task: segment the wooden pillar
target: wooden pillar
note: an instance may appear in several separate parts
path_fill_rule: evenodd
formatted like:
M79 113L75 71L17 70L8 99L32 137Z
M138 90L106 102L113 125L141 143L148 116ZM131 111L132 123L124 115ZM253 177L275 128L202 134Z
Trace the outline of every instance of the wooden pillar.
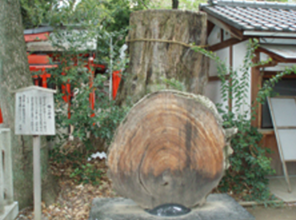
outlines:
M231 46L233 45L229 46L229 67L231 71L233 67L233 46ZM230 90L228 96L229 94L228 100L228 104L229 108L228 111L231 112L232 112L232 100L233 102L232 95L233 95L232 90ZM232 78L230 73L229 76L229 80L228 78L229 84L230 89L232 86Z
M255 119L253 121L252 119L251 125L255 127L260 127L261 125L261 104L256 101L256 98L259 91L261 87L261 84L262 78L260 74L260 69L257 67L252 67L251 70L251 100L252 108L258 106L256 109ZM252 63L258 63L260 60L260 52L256 51L255 54L255 56L252 61L254 62Z
M224 40L224 31L221 27L220 32L220 42L222 43Z

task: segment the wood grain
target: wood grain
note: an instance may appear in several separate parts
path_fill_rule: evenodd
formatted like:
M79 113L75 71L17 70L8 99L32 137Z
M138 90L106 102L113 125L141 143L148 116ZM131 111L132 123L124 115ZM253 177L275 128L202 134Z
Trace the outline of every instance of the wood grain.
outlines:
M124 196L132 199L144 208L153 208L164 203L175 203L190 207L203 203L206 196L218 183L222 176L224 168L224 160L223 149L226 145L224 131L221 126L221 119L212 103L206 97L176 91L166 90L148 95L138 102L131 110L123 122L118 128L112 144L109 149L108 157L109 175L112 180L115 190Z

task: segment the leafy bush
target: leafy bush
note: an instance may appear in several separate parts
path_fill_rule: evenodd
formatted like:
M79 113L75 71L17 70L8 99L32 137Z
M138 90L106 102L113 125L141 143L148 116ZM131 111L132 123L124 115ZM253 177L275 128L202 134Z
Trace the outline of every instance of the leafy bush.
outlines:
M229 157L230 167L226 172L218 188L222 192L232 192L236 194L241 194L245 200L259 200L264 201L269 199L270 195L268 187L268 180L266 176L274 173L270 166L271 158L266 157L267 153L271 153L269 149L261 146L260 142L262 138L262 134L256 128L251 125L251 120L255 119L256 109L259 103L263 103L272 91L272 87L283 75L290 74L296 69L287 69L283 72L278 74L265 83L258 93L256 101L252 106L248 106L247 101L250 86L249 77L249 69L254 66L265 63L271 60L255 64L251 61L254 57L254 52L258 46L258 42L255 40L249 42L247 52L243 61L243 66L238 70L242 73L240 76L237 70L227 68L224 62L217 56L213 53L205 50L196 46L191 47L196 51L199 52L212 59L217 63L218 76L221 80L221 91L223 102L228 104L228 99L233 100L233 109L228 105L223 108L222 104L217 104L217 107L224 120L224 128L234 127L238 127L238 133L232 138L231 143L234 153ZM229 83L227 77L228 73L232 83Z
M66 1L63 6L56 8L53 6L43 19L55 27L55 31L51 36L51 41L54 47L59 49L52 59L60 62L58 68L47 70L52 74L51 83L57 86L59 90L55 97L56 115L56 124L59 131L65 131L58 134L61 140L66 140L68 137L67 131L69 127L74 128L73 135L74 139L82 142L89 153L95 149L92 145L90 139L98 139L108 144L111 140L115 129L122 119L129 107L123 108L116 106L113 100L109 100L106 84L109 80L112 71L122 69L126 63L118 60L119 54L119 49L124 42L124 37L128 29L128 25L129 15L132 10L140 9L141 6L130 9L130 2L125 0L119 3L112 1L104 1L99 4L93 0L83 0L74 5L70 2ZM87 65L89 60L95 56L94 63L107 65L113 63L113 70L109 67L104 74L98 73L98 69L94 69ZM66 84L71 84L71 94L65 94L73 96L68 110L68 103L61 99L66 96L61 91ZM95 92L95 105L93 110L90 106L90 94ZM22 0L25 6L28 0ZM88 156L83 154L84 158ZM110 51L111 45L113 49Z
M71 178L74 178L77 183L81 183L85 184L90 183L93 185L99 185L102 172L102 171L97 169L96 167L89 163L81 165L81 167L77 167L70 175Z
M87 65L90 59L92 59L96 54L94 63L107 65L113 62L113 70L120 70L125 64L125 62L118 62L119 50L120 46L124 43L124 37L128 29L128 21L131 10L129 7L129 1L124 1L119 4L115 4L114 0L108 1L103 1L101 5L92 0L83 0L78 3L76 7L66 4L58 9L54 8L47 15L46 20L54 27L56 27L55 31L51 36L52 45L60 51L53 56L53 60L59 60L58 68L47 70L52 75L50 83L57 86L58 90L55 100L57 136L61 142L57 143L55 148L51 150L50 154L52 162L71 163L75 170L71 176L86 181L84 174L92 169L89 167L83 167L81 164L85 163L90 154L102 148L103 145L108 146L113 136L114 131L130 107L122 107L116 106L114 101L110 100L106 86L112 71L110 68L103 74ZM75 140L70 143L71 150L63 148L69 137L68 132L68 128L73 128L72 138ZM93 110L90 105L90 94L95 93L95 105ZM62 93L62 88L68 84L71 86L71 95L66 90L66 94ZM70 95L73 97L71 102L62 100ZM109 51L112 43L112 52ZM120 19L115 21L115 17ZM88 176L92 174L89 172Z

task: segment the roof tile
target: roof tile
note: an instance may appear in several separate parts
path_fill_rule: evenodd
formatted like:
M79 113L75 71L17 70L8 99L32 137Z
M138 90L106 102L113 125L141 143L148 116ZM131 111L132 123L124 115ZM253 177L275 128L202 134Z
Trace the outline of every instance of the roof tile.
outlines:
M207 4L201 4L200 9L217 18L241 30L271 31L296 32L296 4L285 3L271 2L261 2L239 1L233 1L226 0L220 1L211 2Z

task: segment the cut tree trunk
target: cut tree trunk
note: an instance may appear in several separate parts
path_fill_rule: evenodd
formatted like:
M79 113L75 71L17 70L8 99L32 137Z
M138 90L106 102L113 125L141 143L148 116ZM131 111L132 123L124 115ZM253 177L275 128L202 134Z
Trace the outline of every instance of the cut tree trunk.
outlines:
M227 137L226 133L222 127L222 120L212 102L204 96L170 90L164 90L148 95L139 101L130 111L126 118L117 129L113 142L109 148L108 157L109 176L112 180L114 189L123 196L131 198L142 207L150 209L162 204L173 203L179 204L189 207L193 207L204 202L206 197L219 182L225 168L225 149Z
M18 0L0 0L0 104L3 116L3 126L11 129L11 137L14 189L14 200L18 201L20 209L33 205L33 169L32 164L33 160L32 151L32 137L30 136L14 135L14 117L15 101L14 94L10 91L32 85L32 81L27 58L20 11L20 4ZM57 194L58 185L51 174L48 162L48 149L46 145L45 138L41 148L42 182L42 193L43 201L50 203L54 202Z
M133 12L130 18L130 29L128 38L129 58L130 62L126 75L121 82L117 97L117 104L123 104L127 97L131 97L133 102L137 101L147 93L159 90L164 85L163 78L168 79L174 78L184 84L186 91L196 94L202 94L204 86L206 82L208 73L208 59L201 54L193 51L185 44L205 45L207 38L207 21L206 14L202 12L196 12L176 10L148 10Z

